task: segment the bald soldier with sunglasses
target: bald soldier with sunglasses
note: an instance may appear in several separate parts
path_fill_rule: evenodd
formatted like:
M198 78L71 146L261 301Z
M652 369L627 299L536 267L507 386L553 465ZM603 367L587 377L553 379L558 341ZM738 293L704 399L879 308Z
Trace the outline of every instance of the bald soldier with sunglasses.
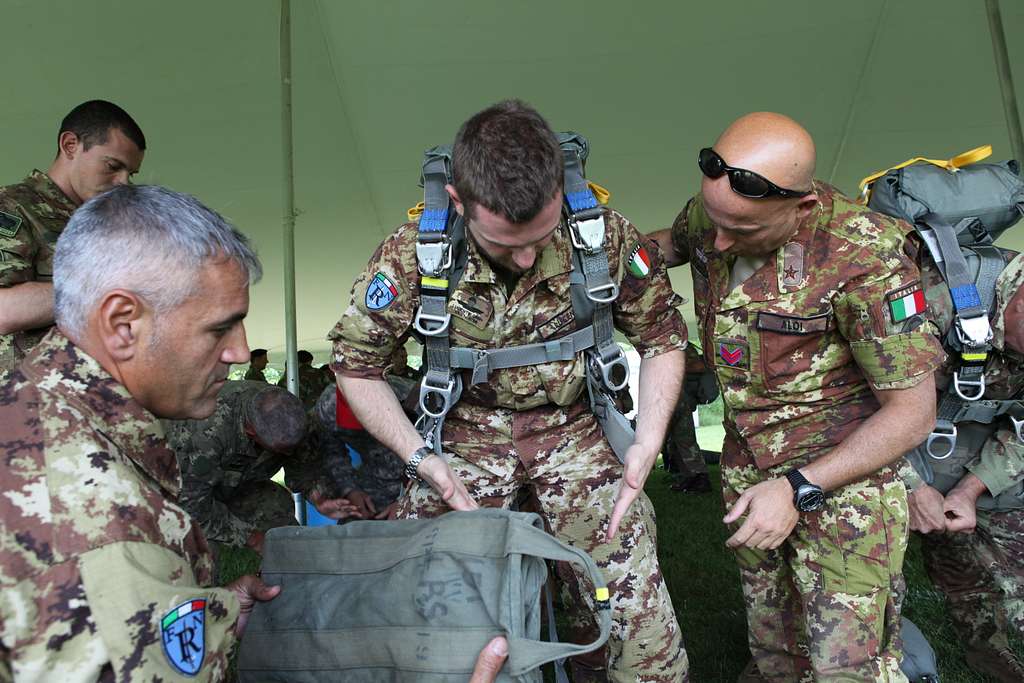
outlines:
M715 370L725 403L726 438L722 456L722 488L728 511L724 519L733 533L726 544L735 550L746 600L752 664L745 677L750 680L904 681L896 639L904 587L901 570L907 539L908 513L905 491L891 464L928 435L934 423L934 370L944 357L925 312L899 306L921 288L911 227L852 202L829 185L814 179L815 147L810 135L797 122L776 113L753 113L737 120L697 159L703 174L701 194L690 200L671 228L653 234L670 265L691 264L697 318L707 365Z

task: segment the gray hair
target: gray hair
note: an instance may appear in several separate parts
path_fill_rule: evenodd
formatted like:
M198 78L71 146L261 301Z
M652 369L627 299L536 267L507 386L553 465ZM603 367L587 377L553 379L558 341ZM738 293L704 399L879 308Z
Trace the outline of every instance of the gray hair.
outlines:
M159 314L171 310L195 293L197 273L209 259L218 258L232 259L248 277L251 286L262 277L262 266L248 239L218 214L191 196L162 187L122 185L92 199L76 210L58 240L54 257L55 321L71 337L82 336L90 311L108 291L124 288L139 295Z

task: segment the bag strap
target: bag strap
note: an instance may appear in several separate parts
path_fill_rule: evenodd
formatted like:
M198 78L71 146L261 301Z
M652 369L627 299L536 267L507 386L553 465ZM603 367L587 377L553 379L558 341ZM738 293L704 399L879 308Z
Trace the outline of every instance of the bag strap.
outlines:
M922 157L914 157L892 167L874 173L862 179L859 185L865 204L869 198L872 184L877 180L892 171L901 169L919 162L925 162L953 172L963 167L978 162L992 155L992 145L983 145L967 151L946 160L933 159Z

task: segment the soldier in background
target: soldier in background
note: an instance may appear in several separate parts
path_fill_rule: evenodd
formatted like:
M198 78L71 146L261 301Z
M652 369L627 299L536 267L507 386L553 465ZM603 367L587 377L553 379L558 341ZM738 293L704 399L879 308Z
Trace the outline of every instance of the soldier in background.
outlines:
M674 482L670 487L674 491L686 493L710 493L711 488L705 456L698 443L693 415L698 405L710 403L719 395L713 372L707 371L700 350L691 343L686 350L686 373L678 401L673 413L662 450L665 467L672 475Z
M246 546L261 552L265 531L271 528L296 524L293 498L289 490L305 494L325 516L337 518L352 511L352 507L323 495L328 487L319 454L307 441L307 417L301 402L285 390L258 382L228 381L218 394L216 411L203 420L164 421L168 444L175 451L182 474L181 503L201 526L208 540L232 546ZM285 471L285 488L271 479L283 467Z
M257 348L250 351L250 365L242 379L248 381L253 381L267 383L264 371L268 363L268 350L261 348Z
M1001 416L989 425L967 420L957 423L955 447L949 457L934 460L922 446L909 454L900 472L909 492L910 529L920 532L925 567L934 585L947 596L952 623L964 644L966 661L973 669L1007 683L1024 681L1024 666L1009 646L1008 635L1012 630L1024 638L1024 445L1010 415ZM1024 400L1024 255L1018 255L1004 268L997 281L992 346L985 368L985 400ZM948 288L934 264L926 263L921 272L928 304L940 329L950 330L955 313ZM935 375L940 401L959 363L951 355Z
M306 411L312 410L324 388L329 384L333 385L333 379L329 380L321 369L312 367L313 356L308 350L301 350L297 351L298 370L299 396ZM287 387L287 372L278 379L277 387Z
M101 100L93 100L77 105L61 122L57 140L57 154L46 173L35 170L20 183L0 188L0 374L13 368L25 354L53 325L52 259L56 242L73 211L85 201L117 185L124 184L140 169L146 147L145 137L136 122L118 105Z

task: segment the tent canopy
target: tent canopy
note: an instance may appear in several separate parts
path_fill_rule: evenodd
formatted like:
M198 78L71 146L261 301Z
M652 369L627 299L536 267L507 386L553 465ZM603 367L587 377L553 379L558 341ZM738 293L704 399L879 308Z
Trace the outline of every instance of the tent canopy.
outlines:
M866 0L838 3L803 0L719 3L499 0L292 0L296 208L296 263L299 347L326 352L325 334L346 306L352 281L383 237L404 220L406 208L419 201L418 172L423 149L450 141L462 120L492 102L514 96L534 104L558 130L580 130L592 143L588 175L612 191L612 203L646 232L667 226L700 184L695 154L737 116L755 110L783 111L807 126L818 144L818 176L851 193L867 173L917 155L944 159L981 144L993 144L995 160L1011 157L984 4L959 0ZM6 151L0 159L0 183L15 182L35 167L45 170L56 151L56 126L73 105L91 98L112 99L130 112L145 130L150 147L138 182L162 184L195 194L254 238L266 266L265 279L252 290L249 343L276 351L284 347L278 39L279 3L272 0L224 0L213 2L7 0L3 12L6 101L0 112ZM1011 67L1019 82L1024 75L1024 3L1001 2ZM1024 250L1024 228L1017 227L1001 238L1002 245ZM676 289L688 297L689 271L681 268L671 274Z

